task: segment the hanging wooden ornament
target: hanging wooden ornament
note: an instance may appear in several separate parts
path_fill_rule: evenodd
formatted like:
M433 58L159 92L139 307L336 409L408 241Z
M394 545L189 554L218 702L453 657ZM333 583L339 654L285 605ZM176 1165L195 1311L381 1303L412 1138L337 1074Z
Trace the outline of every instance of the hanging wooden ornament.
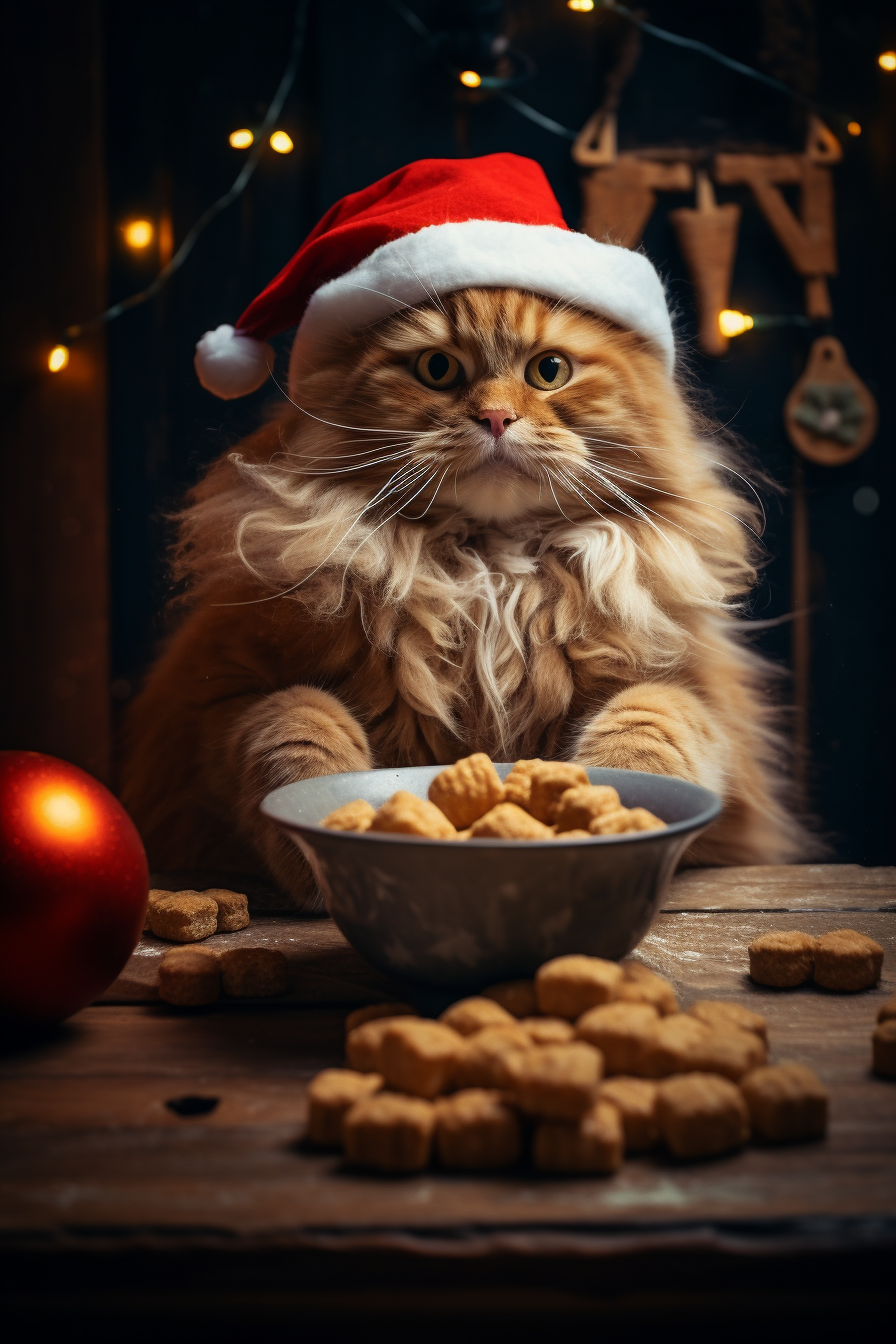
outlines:
M842 344L833 337L822 337L813 342L805 371L792 390L784 404L784 420L788 436L800 455L817 464L835 466L846 464L861 455L874 439L878 426L878 410L875 398L849 364Z
M682 162L664 162L628 153L618 154L616 147L616 116L597 112L583 127L572 147L573 158L581 166L591 170L582 176L582 231L599 241L612 242L631 249L637 246L656 204L656 191L687 191L692 187L693 173L689 164Z
M719 313L728 307L741 211L736 203L717 205L711 181L704 171L696 173L696 208L683 208L671 211L669 217L675 229L679 246L694 288L698 315L698 342L704 352L714 357L726 353L729 342L719 328Z

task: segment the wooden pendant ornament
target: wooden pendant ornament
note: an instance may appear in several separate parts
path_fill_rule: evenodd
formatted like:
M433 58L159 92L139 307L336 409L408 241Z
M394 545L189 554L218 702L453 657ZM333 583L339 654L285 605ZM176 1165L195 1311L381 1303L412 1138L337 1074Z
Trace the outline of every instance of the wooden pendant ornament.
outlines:
M679 246L694 288L698 317L698 342L704 352L713 356L721 356L727 351L729 341L719 328L719 313L728 307L741 213L741 207L733 203L718 206L710 179L705 172L699 171L696 176L696 208L682 208L670 212L669 217L675 229Z
M784 404L784 420L788 437L799 453L816 464L834 466L846 464L861 455L874 439L878 426L878 408L873 395L849 364L843 346L834 337L822 337L813 342L805 371L792 390Z
M616 147L616 117L598 112L583 127L572 147L572 156L579 165L591 170L582 176L582 231L597 240L615 243L631 249L637 246L655 207L657 191L687 191L692 187L693 173L689 164L682 162L664 162L628 153L618 154Z

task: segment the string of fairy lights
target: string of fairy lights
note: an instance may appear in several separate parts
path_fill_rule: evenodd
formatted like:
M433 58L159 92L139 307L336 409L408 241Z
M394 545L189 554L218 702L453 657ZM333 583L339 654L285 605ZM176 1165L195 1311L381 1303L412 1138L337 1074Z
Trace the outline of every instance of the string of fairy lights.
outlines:
M61 373L70 363L70 342L154 298L190 255L203 230L243 193L267 149L280 156L290 155L296 147L288 131L276 125L297 76L304 49L310 0L297 0L289 59L273 98L259 127L239 127L228 134L229 147L248 156L232 186L201 215L150 285L84 322L69 326L64 333L65 340L54 345L45 359L50 373ZM579 134L526 103L509 90L535 75L535 63L524 53L514 50L503 37L492 42L492 54L499 59L504 73L492 73L471 67L462 67L443 57L438 57L451 78L467 89L488 91L541 128L573 142ZM863 132L859 122L820 106L783 83L698 41L657 27L615 0L566 0L569 11L586 16L597 10L612 10L650 36L677 47L692 50L748 78L754 79L842 123L850 136L857 137ZM747 315L734 310L725 310L718 316L722 334L731 338L747 331L785 325L808 325L808 320L800 316ZM145 253L159 237L159 225L146 216L126 220L119 226L124 245L134 254ZM440 40L402 0L388 0L389 5L437 55ZM885 73L896 73L896 50L880 52L876 63Z

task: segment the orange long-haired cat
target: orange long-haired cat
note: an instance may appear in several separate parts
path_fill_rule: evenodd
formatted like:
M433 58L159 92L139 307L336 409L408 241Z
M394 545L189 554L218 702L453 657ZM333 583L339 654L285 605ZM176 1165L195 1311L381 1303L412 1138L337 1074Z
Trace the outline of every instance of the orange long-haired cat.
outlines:
M302 403L213 464L182 514L176 573L187 582L188 610L134 706L123 794L156 867L268 871L298 907L312 908L317 898L308 868L295 845L258 813L263 795L286 782L333 772L450 761L479 749L500 760L540 756L675 775L717 790L726 800L722 817L692 848L688 860L706 864L785 863L805 853L806 836L780 803L782 783L761 661L742 644L737 604L754 582L756 513L732 487L722 448L709 441L655 348L641 336L591 312L517 289L468 287L396 313L358 332L304 344L290 380Z

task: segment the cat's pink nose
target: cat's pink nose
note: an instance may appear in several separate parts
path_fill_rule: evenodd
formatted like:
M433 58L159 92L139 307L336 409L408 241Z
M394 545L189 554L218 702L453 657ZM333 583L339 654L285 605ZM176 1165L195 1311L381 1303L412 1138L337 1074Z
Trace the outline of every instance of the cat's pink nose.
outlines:
M495 439L500 438L505 432L509 425L518 418L512 409L503 409L492 409L484 410L476 417L479 424L490 429Z

